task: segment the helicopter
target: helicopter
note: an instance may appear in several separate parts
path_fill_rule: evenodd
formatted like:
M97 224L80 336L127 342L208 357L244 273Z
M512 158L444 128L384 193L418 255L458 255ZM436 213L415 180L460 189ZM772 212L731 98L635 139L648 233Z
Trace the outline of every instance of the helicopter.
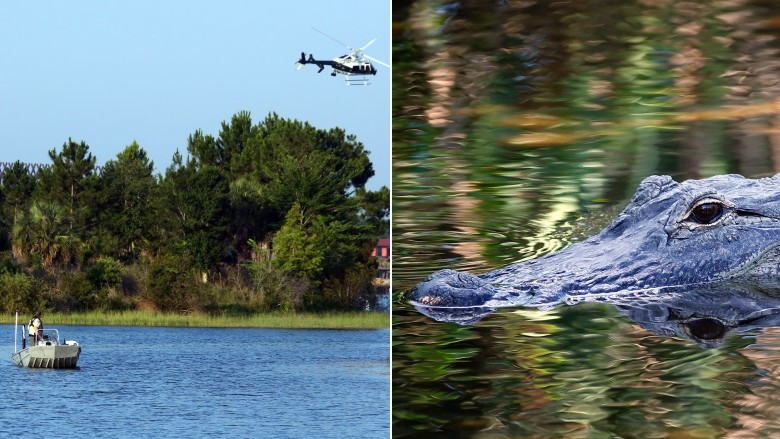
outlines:
M360 48L355 49L339 41L327 34L313 27L315 31L319 32L340 44L348 48L349 53L330 60L321 60L315 59L311 53L307 59L305 52L302 52L300 59L296 61L297 71L307 64L313 64L319 67L317 73L321 73L327 66L333 67L330 75L335 77L338 74L344 75L346 84L349 85L369 85L368 76L377 74L377 70L371 62L372 61L389 68L389 65L365 54L363 51L375 42L376 38L373 39Z

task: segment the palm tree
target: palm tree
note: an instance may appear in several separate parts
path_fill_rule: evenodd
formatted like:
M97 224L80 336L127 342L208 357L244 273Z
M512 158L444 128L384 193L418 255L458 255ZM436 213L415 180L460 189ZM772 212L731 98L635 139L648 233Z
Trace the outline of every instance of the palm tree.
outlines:
M83 243L77 238L69 234L67 210L57 203L42 201L36 201L31 206L28 213L19 216L12 229L12 250L16 258L24 260L31 255L39 255L41 264L48 269L58 262L67 263L83 252Z

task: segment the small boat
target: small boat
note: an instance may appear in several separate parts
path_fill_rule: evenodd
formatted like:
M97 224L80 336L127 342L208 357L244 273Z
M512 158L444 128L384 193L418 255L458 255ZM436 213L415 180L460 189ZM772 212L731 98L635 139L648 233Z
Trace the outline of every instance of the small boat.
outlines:
M12 359L17 366L35 368L76 368L81 349L77 341L60 339L58 330L54 329L45 329L41 330L41 336L35 345L25 346L26 337L25 336L24 326L22 326L22 349L17 351L17 339L15 330L14 345L14 352L12 355ZM17 315L17 327L18 325L18 313Z

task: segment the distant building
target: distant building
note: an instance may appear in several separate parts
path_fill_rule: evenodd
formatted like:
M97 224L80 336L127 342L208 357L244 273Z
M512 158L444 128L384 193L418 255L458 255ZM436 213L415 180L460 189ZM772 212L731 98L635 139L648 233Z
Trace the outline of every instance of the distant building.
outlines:
M372 256L384 258L390 260L390 238L383 238L378 241L372 253Z

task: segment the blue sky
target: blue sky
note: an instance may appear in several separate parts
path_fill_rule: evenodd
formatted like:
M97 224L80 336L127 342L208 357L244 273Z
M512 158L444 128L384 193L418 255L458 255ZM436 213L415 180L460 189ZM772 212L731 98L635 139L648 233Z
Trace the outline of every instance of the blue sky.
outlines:
M135 139L149 154L158 172L164 172L177 148L186 156L186 137L197 129L217 136L221 122L242 110L249 110L256 123L273 111L285 118L304 120L321 129L341 127L365 144L377 174L367 183L370 189L390 185L390 70L379 65L371 86L346 86L342 76L330 77L328 68L319 75L313 65L296 72L294 63L303 51L328 60L346 53L346 49L311 28L315 27L353 47L360 47L373 38L378 39L365 53L390 64L390 2L321 1L120 1L77 0L65 2L1 2L0 7L0 60L0 160L49 163L48 150L59 149L69 137L87 143L100 164L112 159Z

